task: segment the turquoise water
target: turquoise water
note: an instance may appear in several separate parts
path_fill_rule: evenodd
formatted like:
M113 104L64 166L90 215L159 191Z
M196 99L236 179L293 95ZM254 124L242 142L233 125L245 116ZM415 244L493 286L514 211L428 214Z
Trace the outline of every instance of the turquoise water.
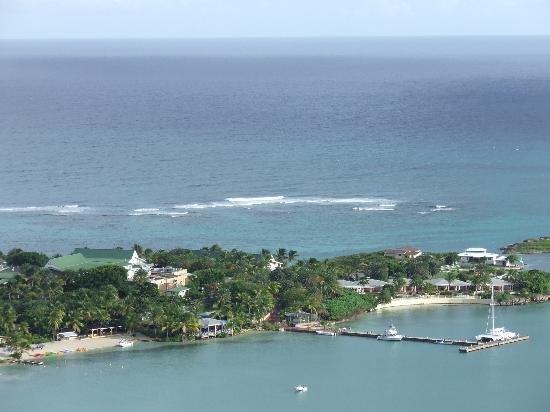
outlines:
M2 411L66 411L121 410L148 411L155 407L159 410L214 411L353 411L362 410L395 411L519 411L543 412L550 409L550 395L547 389L547 375L550 365L547 348L550 340L550 304L496 309L499 320L509 328L531 336L530 341L469 354L459 354L457 347L407 342L380 342L367 338L333 337L277 332L256 334L186 346L152 347L143 343L132 350L118 350L92 354L68 356L64 359L49 361L47 367L7 367L0 369L0 395ZM382 330L391 320L405 334L463 338L473 336L485 327L487 307L470 305L386 310L371 314L348 325L358 330ZM295 395L291 387L301 383L308 385L309 392Z
M304 258L407 245L438 251L476 246L494 248L532 236L545 235L550 225L550 43L547 38L471 38L263 40L0 42L0 251L20 247L60 254L82 246L96 247L131 246L135 241L154 248L199 247L217 242L224 246L258 252L262 247L296 249Z

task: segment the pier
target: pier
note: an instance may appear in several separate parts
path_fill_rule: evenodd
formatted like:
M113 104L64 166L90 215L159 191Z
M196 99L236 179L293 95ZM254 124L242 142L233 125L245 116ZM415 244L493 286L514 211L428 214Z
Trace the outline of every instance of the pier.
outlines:
M511 339L503 341L481 343L464 339L433 338L429 337L403 336L402 342L403 341L447 345L451 345L460 346L458 350L462 353L467 353L501 346L507 344L519 342L529 339L529 336L521 336ZM353 331L342 329L343 330L333 331L336 335L355 337L372 338L376 339L382 334L366 331ZM315 334L323 328L310 328L288 327L284 331L303 333L308 333Z
M506 340L500 341L481 343L477 343L473 345L460 347L459 350L462 353L468 353L481 350L486 349L497 347L508 344L513 343L524 341L529 339L529 336L518 336L518 337Z

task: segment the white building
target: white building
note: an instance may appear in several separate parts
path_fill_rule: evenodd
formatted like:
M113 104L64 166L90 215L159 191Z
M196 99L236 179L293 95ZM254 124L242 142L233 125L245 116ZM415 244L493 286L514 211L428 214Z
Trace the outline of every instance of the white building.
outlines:
M373 279L368 279L360 282L358 281L338 280L339 285L344 288L353 290L359 294L372 293L376 293L381 292L384 287L390 283L384 281Z
M422 251L419 249L411 247L404 247L402 248L392 249L388 249L384 252L386 256L390 256L400 260L407 259L415 259L422 255Z
M463 252L458 254L460 260L459 262L460 266L467 267L472 266L478 264L486 264L495 266L510 267L516 267L516 265L509 262L507 256L489 252L484 248L468 248ZM524 263L520 260L520 266Z

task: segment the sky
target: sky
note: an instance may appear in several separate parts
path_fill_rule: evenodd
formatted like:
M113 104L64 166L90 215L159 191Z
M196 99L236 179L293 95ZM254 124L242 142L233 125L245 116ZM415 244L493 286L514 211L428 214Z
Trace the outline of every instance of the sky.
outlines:
M53 38L219 38L248 37L329 37L352 36L419 36L444 35L550 35L550 0L256 0L0 0L0 38L48 39Z

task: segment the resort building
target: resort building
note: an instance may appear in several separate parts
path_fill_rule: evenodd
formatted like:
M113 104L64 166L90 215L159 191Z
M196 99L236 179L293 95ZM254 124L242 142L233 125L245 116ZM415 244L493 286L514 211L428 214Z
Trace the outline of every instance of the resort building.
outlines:
M213 337L217 337L219 334L224 333L232 334L232 330L227 328L227 321L215 319L209 317L205 318L200 318L200 335L201 339L204 339Z
M512 291L513 289L513 283L507 281L499 278L497 277L493 277L491 278L491 282L488 286L487 289L493 288L495 292L501 292Z
M415 287L412 283L412 279L408 278L405 278L404 281L405 281L403 286L402 286L398 289L397 290L398 293L409 293L409 294L418 292L417 291L416 286ZM396 281L395 279L390 279L390 283L394 285L395 285Z
M113 265L122 267L126 269L129 280L133 279L136 272L140 269L148 271L149 267L144 259L140 258L135 250L126 250L117 248L113 249L99 249L77 248L69 255L53 258L46 264L46 268L59 272L85 270L107 265Z
M271 272L277 269L282 267L283 265L282 263L278 261L273 257L271 257L267 264L267 267Z
M468 291L471 287L471 283L458 280L454 280L449 283L447 280L440 278L427 279L427 283L431 284L436 287L440 291Z
M422 255L422 251L419 249L411 247L404 247L402 248L392 249L388 249L384 251L385 256L393 257L400 260L407 259L415 259Z
M165 292L176 287L182 287L186 285L188 281L190 275L186 269L167 267L161 268L154 268L150 269L149 282L154 283L161 292Z
M511 268L514 268L523 266L523 262L520 260L518 265L510 263L507 256L489 252L484 248L468 248L463 252L458 254L459 258L460 258L459 262L460 266L465 267L469 267L478 264L486 264L495 266L499 266Z
M383 281L374 279L367 278L360 281L338 280L339 285L344 288L353 290L359 294L372 293L377 293L381 292L384 287L391 283Z

